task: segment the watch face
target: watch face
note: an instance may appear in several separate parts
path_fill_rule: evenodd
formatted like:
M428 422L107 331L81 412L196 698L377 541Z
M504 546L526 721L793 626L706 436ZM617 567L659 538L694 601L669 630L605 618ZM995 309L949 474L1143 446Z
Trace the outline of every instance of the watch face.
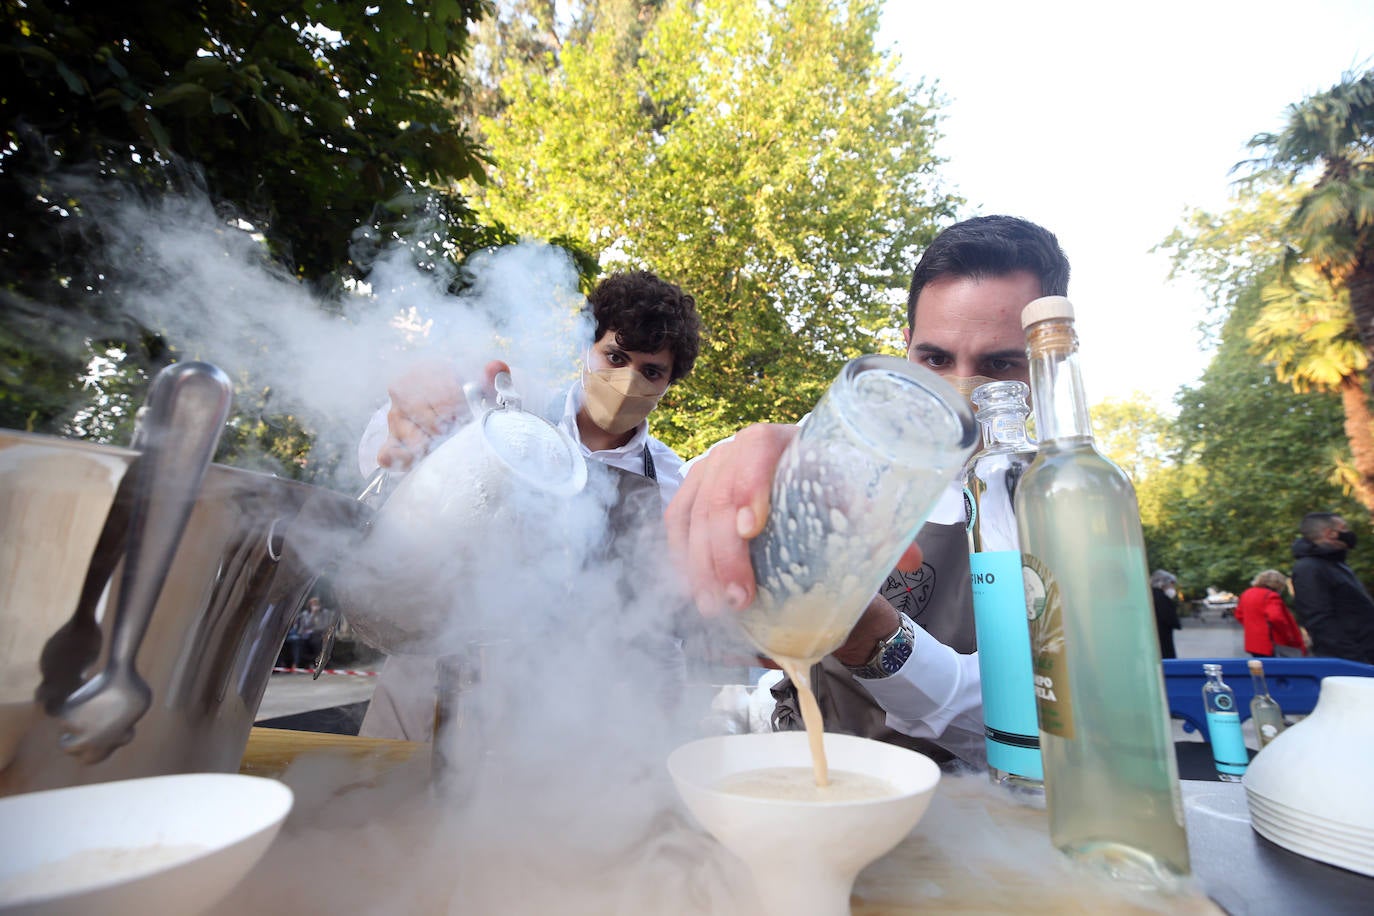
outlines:
M911 656L913 649L912 643L904 638L895 644L890 646L883 654L880 664L885 673L889 675L896 673Z

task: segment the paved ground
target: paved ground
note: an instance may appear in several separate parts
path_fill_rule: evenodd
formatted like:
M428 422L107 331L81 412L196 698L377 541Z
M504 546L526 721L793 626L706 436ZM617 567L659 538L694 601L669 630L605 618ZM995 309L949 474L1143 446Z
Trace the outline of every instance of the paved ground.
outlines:
M377 678L350 674L325 674L315 681L307 674L273 674L258 715L260 720L370 700ZM1193 618L1185 618L1183 629L1174 635L1179 658L1239 657L1243 655L1241 627L1232 620L1210 620L1203 622ZM1200 736L1183 734L1180 723L1175 722L1176 740L1201 740ZM361 666L361 670L378 670L381 665L381 659Z

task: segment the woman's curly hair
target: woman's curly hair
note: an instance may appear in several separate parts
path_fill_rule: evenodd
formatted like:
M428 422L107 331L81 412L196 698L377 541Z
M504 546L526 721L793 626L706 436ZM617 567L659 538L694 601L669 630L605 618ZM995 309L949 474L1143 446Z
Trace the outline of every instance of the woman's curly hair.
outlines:
M614 331L616 343L625 350L652 353L667 347L672 354L673 362L670 382L674 382L690 373L699 351L700 339L700 322L694 298L679 287L647 271L627 271L609 275L594 288L588 297L588 306L595 322L594 340L599 340L609 331Z

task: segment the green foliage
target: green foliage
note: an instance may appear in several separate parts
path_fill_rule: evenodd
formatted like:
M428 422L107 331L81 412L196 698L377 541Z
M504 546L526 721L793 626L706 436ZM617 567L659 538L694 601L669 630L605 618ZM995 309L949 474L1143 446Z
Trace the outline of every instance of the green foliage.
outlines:
M587 36L537 60L512 55L505 61L501 117L481 120L482 133L498 164L479 198L486 214L521 233L547 238L562 234L597 257L603 268L631 266L654 270L695 295L708 334L694 375L672 387L655 417L654 432L688 455L756 420L793 421L811 407L845 358L893 348L903 316L901 295L916 255L958 202L943 192L935 175L935 102L927 91L902 85L893 74L893 62L875 49L879 3L802 0L763 4L703 0L639 6L643 16L591 16ZM592 12L623 8L626 4L587 4Z
M154 332L131 324L119 309L119 265L103 262L97 210L113 199L193 188L261 234L269 254L322 292L366 271L368 248L407 231L422 204L426 221L438 221L445 237L431 245L434 258L467 251L502 237L478 224L455 182L482 179L484 160L450 99L460 91L468 24L486 9L482 0L265 2L101 3L54 0L0 0L4 29L0 44L0 119L6 143L0 164L0 425L107 436L123 431L118 388L139 392L147 374L169 360ZM124 353L123 379L82 387L90 358L108 351ZM298 429L271 446L299 470L308 442ZM239 398L252 400L252 382Z
M1347 290L1355 327L1368 356L1374 359L1374 69L1361 74L1347 72L1336 85L1288 107L1286 125L1276 133L1257 134L1249 143L1258 157L1237 167L1258 166L1286 175L1291 183L1309 182L1284 224L1295 243L1288 264L1305 263L1315 267L1340 290ZM1374 477L1374 466L1362 469L1365 476Z
M1329 391L1298 391L1281 381L1252 338L1261 322L1274 320L1265 299L1283 277L1286 248L1282 227L1295 194L1262 181L1240 188L1234 209L1222 214L1197 213L1164 244L1173 250L1175 270L1201 278L1217 304L1218 349L1198 385L1179 394L1173 462L1160 479L1150 478L1148 487L1164 494L1145 529L1152 564L1178 573L1185 593L1200 594L1210 585L1238 593L1263 568L1291 569L1291 548L1300 518L1309 511L1335 511L1346 515L1355 524L1369 516L1336 480L1336 471L1351 455L1344 432L1342 399ZM1352 553L1351 562L1361 576L1374 575L1374 553Z
M1302 393L1311 390L1335 391L1346 378L1363 377L1368 357L1356 334L1347 290L1334 286L1327 277L1307 262L1294 265L1284 277L1263 287L1261 294L1263 307L1247 334L1275 370L1277 378Z

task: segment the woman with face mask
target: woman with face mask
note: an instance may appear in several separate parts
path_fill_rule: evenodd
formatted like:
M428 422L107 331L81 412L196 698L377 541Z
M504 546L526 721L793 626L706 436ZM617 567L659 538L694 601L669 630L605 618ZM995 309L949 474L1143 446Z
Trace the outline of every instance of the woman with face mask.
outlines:
M1150 581L1162 658L1176 658L1173 632L1182 628L1177 609L1177 578L1167 570L1158 569L1151 574Z

